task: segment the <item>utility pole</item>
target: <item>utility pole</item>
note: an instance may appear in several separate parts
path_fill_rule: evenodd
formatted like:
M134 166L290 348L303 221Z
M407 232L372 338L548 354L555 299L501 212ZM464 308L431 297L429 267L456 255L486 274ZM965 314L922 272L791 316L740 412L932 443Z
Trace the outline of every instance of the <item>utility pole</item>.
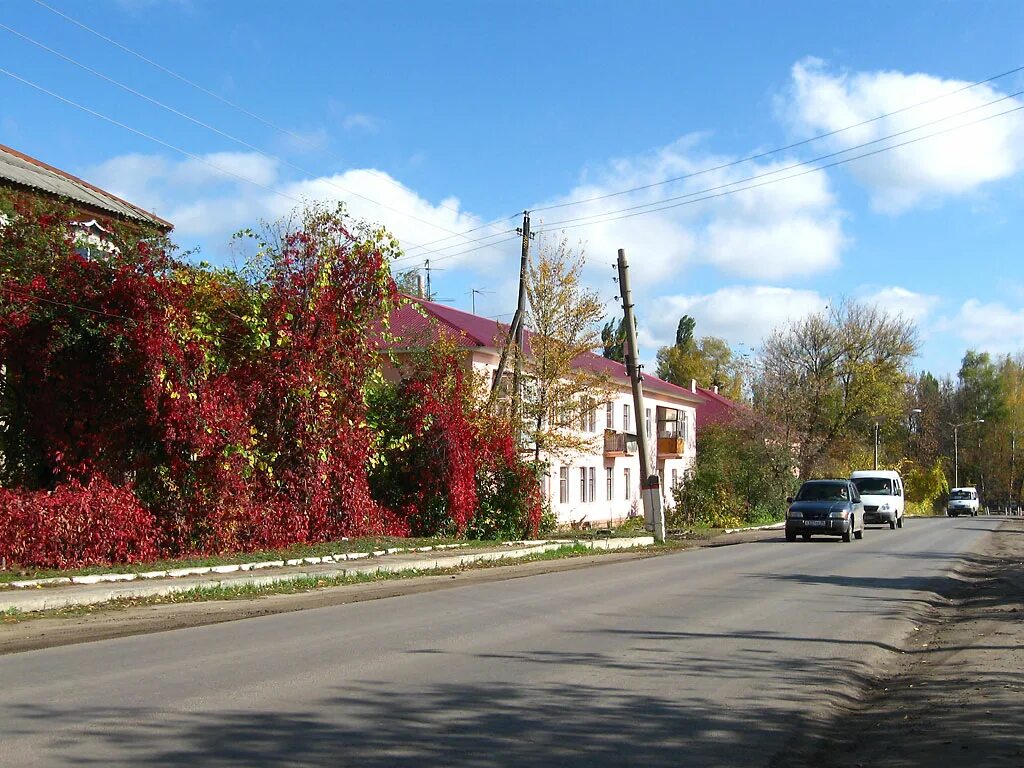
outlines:
M426 276L426 300L431 301L433 298L431 288L431 273L430 260L426 259L424 264L425 268Z
M633 399L637 422L637 438L641 473L640 484L647 529L653 531L656 541L665 542L665 520L661 497L660 481L656 472L652 471L648 438L643 420L645 411L644 406L641 366L638 359L638 349L632 299L629 281L628 265L624 249L619 249L617 263L620 293L623 307L626 338L625 365L632 384Z
M531 238L529 211L524 211L522 226L516 230L522 235L521 264L517 312L519 319L515 336L516 354L513 379L513 412L517 420L522 396L522 368L525 331L525 318L527 295L526 284L527 280L529 253L529 246Z
M492 384L491 399L495 398L506 370L508 355L513 344L517 345L513 386L513 395L514 417L518 406L519 391L521 374L521 354L524 329L526 298L526 286L529 252L529 243L533 236L530 231L530 219L528 210L523 212L523 226L517 230L522 236L522 251L517 308L510 326L508 335L500 357L494 380Z
M874 424L874 470L878 470L879 454L879 434L880 428L877 420Z

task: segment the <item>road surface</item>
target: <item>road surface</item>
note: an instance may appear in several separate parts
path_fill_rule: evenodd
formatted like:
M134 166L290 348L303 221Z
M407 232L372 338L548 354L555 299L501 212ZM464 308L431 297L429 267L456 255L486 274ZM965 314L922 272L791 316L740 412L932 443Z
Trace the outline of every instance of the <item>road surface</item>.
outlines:
M838 704L848 700L914 632L914 616L938 600L957 566L986 543L997 519L909 519L904 530L868 529L863 541L758 542L209 626L0 656L0 765L256 766L261 765L402 766L765 766L802 733L820 732Z

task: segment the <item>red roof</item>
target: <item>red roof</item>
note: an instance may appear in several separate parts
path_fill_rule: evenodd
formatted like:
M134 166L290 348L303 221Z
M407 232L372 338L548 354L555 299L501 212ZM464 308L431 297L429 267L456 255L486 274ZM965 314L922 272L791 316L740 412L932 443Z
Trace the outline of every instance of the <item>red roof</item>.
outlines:
M500 348L508 333L508 325L440 304L413 297L408 297L427 313L425 318L410 302L391 313L390 331L396 337L408 339L412 347L437 339L439 327L448 329L462 339L467 346ZM629 377L623 364L588 351L576 359L577 364L585 369L624 383L629 383ZM703 400L700 395L644 372L643 381L645 390L697 402ZM525 352L529 354L531 332L527 331L524 344Z
M746 410L744 406L710 389L706 389L698 386L696 392L706 400L697 407L697 430L709 425L729 423L742 411Z

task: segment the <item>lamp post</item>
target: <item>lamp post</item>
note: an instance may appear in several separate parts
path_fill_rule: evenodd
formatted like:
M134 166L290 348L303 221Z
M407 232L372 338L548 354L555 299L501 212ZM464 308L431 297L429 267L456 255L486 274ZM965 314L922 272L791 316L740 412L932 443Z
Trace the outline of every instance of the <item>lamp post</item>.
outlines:
M984 423L985 419L978 419L970 421L953 424L954 442L954 487L959 487L958 462L958 429L961 427L976 424L980 424Z
M879 421L875 420L873 431L874 439L874 464L873 468L877 471L879 462L880 434L880 426ZM908 415L908 421L915 414L921 414L923 411L919 408L913 408Z

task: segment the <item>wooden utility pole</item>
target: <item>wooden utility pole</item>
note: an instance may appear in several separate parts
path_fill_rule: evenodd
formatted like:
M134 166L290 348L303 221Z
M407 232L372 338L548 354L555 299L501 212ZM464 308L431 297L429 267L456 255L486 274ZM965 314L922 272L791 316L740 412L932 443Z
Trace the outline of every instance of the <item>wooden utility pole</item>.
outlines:
M653 531L656 541L665 542L665 519L662 505L660 479L652 467L650 448L646 431L642 376L638 355L638 349L627 261L624 249L619 249L617 262L620 293L623 307L626 339L625 366L631 381L637 428L637 437L640 465L640 485L647 530Z
M433 300L431 289L431 273L430 260L426 259L424 264L425 268L426 276L426 300L431 301Z

